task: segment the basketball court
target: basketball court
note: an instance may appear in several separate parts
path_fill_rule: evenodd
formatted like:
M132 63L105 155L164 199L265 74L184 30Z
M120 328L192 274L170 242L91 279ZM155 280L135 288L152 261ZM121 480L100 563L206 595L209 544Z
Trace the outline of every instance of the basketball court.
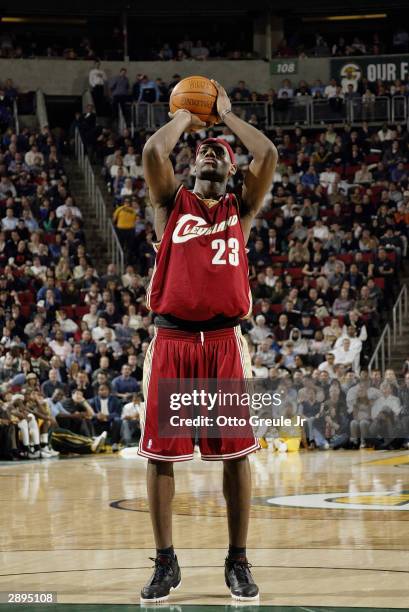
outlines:
M279 454L263 449L251 457L254 484L248 549L254 575L261 589L260 605L290 611L330 610L334 608L409 609L409 535L409 455L405 452L344 451ZM1 576L0 591L52 591L58 594L58 608L69 612L81 610L95 611L130 610L139 602L139 590L151 573L152 562L148 558L154 554L145 488L145 461L132 452L121 456L108 455L0 465ZM193 461L176 465L177 492L174 504L174 541L182 570L182 586L161 609L179 610L180 605L189 604L189 612L195 612L205 604L209 612L233 604L223 579L223 566L227 540L224 502L221 491L221 464ZM15 608L0 605L0 610ZM48 604L44 609L58 609Z

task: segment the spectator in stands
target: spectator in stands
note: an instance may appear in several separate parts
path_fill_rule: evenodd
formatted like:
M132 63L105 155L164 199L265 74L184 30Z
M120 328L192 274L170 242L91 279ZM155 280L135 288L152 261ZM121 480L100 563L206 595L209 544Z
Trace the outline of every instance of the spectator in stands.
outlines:
M141 413L144 409L143 396L137 393L132 396L132 400L123 406L121 414L122 427L121 430L121 440L124 445L127 446L131 445L134 436L140 437L140 417Z
M123 203L115 209L113 216L113 222L117 230L118 236L122 244L127 252L131 252L133 247L135 236L135 227L138 217L137 206L136 202L133 202L129 197L125 197Z
M113 77L109 82L109 89L111 93L114 113L116 113L119 105L123 110L124 104L128 101L130 84L127 74L127 70L124 68L122 68L117 76Z
M195 45L191 48L190 54L193 59L200 60L207 60L209 55L209 49L203 44L201 40L198 40Z
M149 103L158 102L160 97L160 91L158 86L156 82L150 79L147 75L143 75L139 82L139 94L136 102L140 102Z
M110 388L106 383L99 386L97 395L90 400L90 404L93 409L95 414L93 422L94 431L99 435L104 431L108 433L112 443L112 449L114 452L119 450L119 444L121 436L121 428L122 424L121 417L121 404L117 397L110 394Z
M101 68L101 64L99 60L94 63L94 67L90 71L88 77L95 108L97 114L101 114L104 112L105 100L105 86L108 80L105 71Z
M409 48L409 35L407 31L403 27L399 27L394 34L392 43L393 47L393 53L407 53Z
M48 373L48 380L43 383L41 389L43 393L46 398L51 398L55 393L58 390L64 393L66 388L64 384L58 379L58 371L51 367Z
M131 375L131 368L126 364L121 367L121 375L116 377L112 381L112 390L116 397L120 399L123 404L129 401L134 393L138 392L140 387L137 381Z
M57 355L64 362L72 351L72 347L69 342L65 340L63 331L58 330L55 335L55 340L51 341L49 345L55 355Z

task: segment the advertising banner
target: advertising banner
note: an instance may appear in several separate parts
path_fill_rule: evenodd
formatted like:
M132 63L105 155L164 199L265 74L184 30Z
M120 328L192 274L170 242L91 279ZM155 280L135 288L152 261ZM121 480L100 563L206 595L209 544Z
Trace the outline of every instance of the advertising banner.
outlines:
M388 82L392 82L397 79L402 80L406 80L409 75L409 55L394 55L390 56L368 56L330 59L330 77L337 79L345 90L350 83L354 85L355 90L358 82L361 78L367 78L369 82L374 82L379 79Z

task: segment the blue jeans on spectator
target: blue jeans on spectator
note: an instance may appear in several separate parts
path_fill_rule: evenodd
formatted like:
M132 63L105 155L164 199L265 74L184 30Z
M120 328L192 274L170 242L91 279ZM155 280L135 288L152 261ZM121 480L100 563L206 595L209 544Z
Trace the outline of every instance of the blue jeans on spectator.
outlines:
M122 422L121 431L121 440L123 444L128 445L132 443L132 438L137 431L140 435L140 428L138 420L128 420L124 419Z

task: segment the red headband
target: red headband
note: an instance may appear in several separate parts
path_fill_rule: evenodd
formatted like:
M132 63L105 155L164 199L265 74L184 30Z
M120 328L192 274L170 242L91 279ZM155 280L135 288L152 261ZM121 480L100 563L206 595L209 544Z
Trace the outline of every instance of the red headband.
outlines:
M229 154L230 160L232 164L236 163L234 152L229 143L221 138L207 138L198 144L196 148L196 157L197 157L200 147L205 144L212 143L216 143L226 148Z

